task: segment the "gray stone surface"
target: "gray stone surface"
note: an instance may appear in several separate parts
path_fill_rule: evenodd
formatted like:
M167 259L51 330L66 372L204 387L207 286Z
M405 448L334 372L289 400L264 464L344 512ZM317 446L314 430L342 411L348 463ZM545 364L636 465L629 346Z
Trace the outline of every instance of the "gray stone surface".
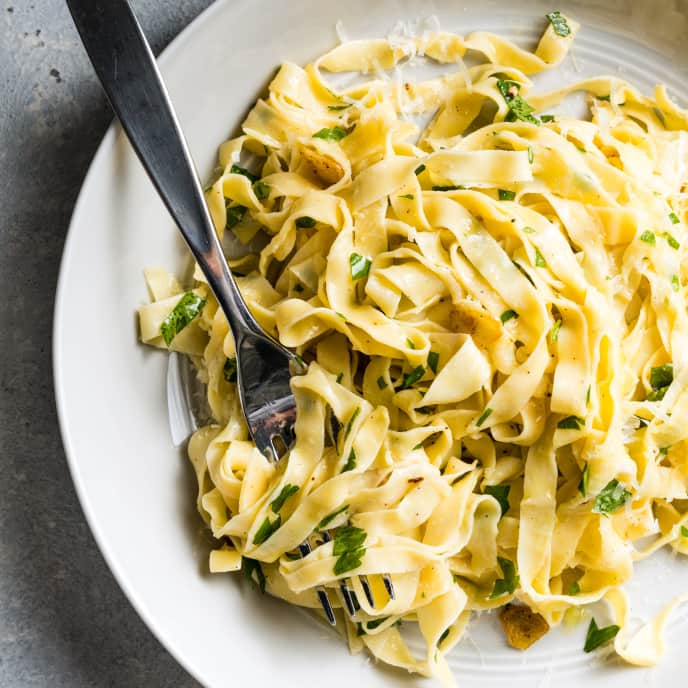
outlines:
M159 687L197 685L162 647L136 615L107 568L88 529L70 479L59 434L53 396L51 350L53 303L61 253L73 205L90 161L111 118L62 0L0 0L0 321L0 687L5 688ZM134 0L133 4L157 53L212 0Z

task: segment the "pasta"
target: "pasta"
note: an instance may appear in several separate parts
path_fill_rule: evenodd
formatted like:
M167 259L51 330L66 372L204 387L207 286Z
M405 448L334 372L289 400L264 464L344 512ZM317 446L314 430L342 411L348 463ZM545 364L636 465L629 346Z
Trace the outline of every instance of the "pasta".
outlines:
M277 466L261 455L251 441L238 403L233 342L225 319L198 268L188 293L162 268L146 271L152 302L139 310L142 341L191 356L206 387L214 423L195 432L187 449L198 480L198 509L220 543L209 559L213 572L243 571L255 584L293 604L318 610L316 589L323 585L338 606L338 580L348 578L360 606L354 619L338 616L352 652L367 648L378 660L453 684L445 656L460 639L473 611L512 606L504 626L522 619L529 628L508 627L523 647L563 620L568 610L606 599L614 625L589 627L586 651L613 639L616 652L630 663L649 665L661 656L663 625L675 604L633 638L627 627L628 603L622 588L637 561L666 546L688 554L688 345L686 222L688 211L688 117L659 86L651 99L616 77L599 77L536 95L530 77L563 61L580 27L571 19L554 12L534 53L488 32L462 36L436 31L417 38L346 41L304 69L287 61L242 124L242 134L219 148L219 174L205 194L217 229L252 247L260 233L268 237L262 248L229 260L244 298L261 326L305 359L308 371L291 382L298 407L295 446ZM459 69L420 83L388 78L401 63L422 57ZM576 90L589 93L591 120L545 114ZM412 657L398 623L416 623L428 649L424 657ZM346 71L362 74L355 84L334 92L327 77ZM359 587L358 575L368 575L377 603L372 608ZM389 599L379 574L391 574L396 595ZM297 546L309 537L314 550L302 559ZM422 130L413 117L430 114L433 119Z

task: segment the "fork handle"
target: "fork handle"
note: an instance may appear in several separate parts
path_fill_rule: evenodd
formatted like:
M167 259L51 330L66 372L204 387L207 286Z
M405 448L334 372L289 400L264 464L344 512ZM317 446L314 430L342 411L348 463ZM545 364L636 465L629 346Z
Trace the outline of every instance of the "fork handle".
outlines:
M148 42L127 0L66 0L84 45L111 105L141 162L178 227L228 319L230 327L237 343L247 330L265 336L246 306L227 264L209 213L192 159Z

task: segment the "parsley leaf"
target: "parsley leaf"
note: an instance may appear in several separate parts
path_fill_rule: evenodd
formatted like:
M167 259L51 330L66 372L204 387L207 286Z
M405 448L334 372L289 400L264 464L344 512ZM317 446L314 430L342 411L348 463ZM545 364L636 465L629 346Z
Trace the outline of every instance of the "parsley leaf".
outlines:
M488 407L483 412L478 419L475 426L479 427L487 420L494 410Z
M555 122L555 116L550 114L546 114L541 116L541 122L546 123L550 123Z
M519 318L519 314L514 310L510 309L505 311L500 315L500 319L503 324L507 322L512 319L516 319Z
M359 567L366 550L364 544L368 534L363 529L352 526L347 526L337 530L334 537L333 551L333 555L338 557L333 570L335 575L339 575Z
M377 385L380 390L386 389L387 385L387 384L383 376L379 376L377 380Z
M371 260L357 253L352 253L349 260L352 280L355 281L366 277L369 273L371 265Z
M297 228L312 228L316 225L316 221L314 218L307 216L303 216L296 219L295 224Z
M253 541L253 545L261 545L266 541L278 530L281 525L281 515L278 515L277 519L271 523L269 517L266 517L265 521L263 522L256 532Z
M313 134L313 137L335 142L339 141L351 133L352 130L348 130L338 125L332 128L324 128Z
M557 342L560 330L562 325L562 319L557 319L554 324L550 331L548 336L551 342L553 343Z
M166 317L160 325L160 332L167 346L170 346L175 336L181 332L195 318L200 314L206 304L206 300L190 290L182 296L173 309Z
M590 623L587 633L584 647L584 651L588 653L614 639L621 628L617 625L611 625L603 628L599 628L594 618L593 618Z
M351 430L356 419L361 411L361 407L357 407L352 414L348 421L346 425L344 437L345 441L348 436Z
M230 169L230 173L239 174L248 178L251 183L257 182L260 178L256 175L255 175L245 168L233 163Z
M349 504L345 504L339 509L326 516L320 521L316 527L316 531L320 531L325 529L334 519L345 511L349 508Z
M672 212L668 216L673 225L674 224L679 224L680 220L676 213Z
M680 281L679 276L675 274L671 276L671 282L672 290L676 292L680 291Z
M607 484L597 496L595 500L595 504L593 510L594 513L608 514L620 509L631 496L631 492L626 489L617 479L613 479Z
M577 595L580 593L581 589L579 583L575 580L570 586L568 591L568 595L573 596Z
M513 594L519 585L520 577L516 574L516 570L513 562L507 558L498 557L498 562L503 574L503 578L495 580L494 587L492 592L489 597L491 599L498 597L504 594Z
M235 357L231 357L226 360L223 369L223 376L226 381L232 383L237 381L237 363Z
M675 250L677 250L680 248L680 244L673 235L668 232L661 234L665 239L670 247Z
M247 209L245 206L239 205L226 207L226 229L231 230L242 221L246 213Z
M272 501L270 505L273 512L276 514L280 511L285 502L299 490L298 486L287 483L282 489L278 496Z
M580 430L585 427L585 419L575 416L569 416L557 422L557 428L561 429Z
M516 193L512 191L503 189L498 189L498 196L500 201L512 201L516 198Z
M582 471L581 479L578 487L579 491L583 497L586 497L588 489L590 468L587 461Z
M431 369L434 374L438 374L437 373L439 358L439 353L434 351L429 351L427 359L427 363L429 368Z
M555 34L561 37L566 37L571 34L571 30L564 16L558 11L554 11L545 15L552 25Z
M535 249L535 266L537 267L544 268L548 267L545 259L542 255L537 247Z
M499 90L506 102L509 110L507 121L512 121L519 120L531 123L540 126L540 120L532 114L536 109L529 104L519 95L521 86L518 82L501 79L497 81L497 86Z
M659 366L652 367L650 374L650 385L655 390L669 386L673 381L674 377L673 370L673 363L667 363Z
M256 196L260 200L264 200L268 198L270 194L271 188L268 184L258 179L253 185L253 190Z
M688 538L688 527L682 525L680 530L682 538L683 537Z
M259 587L261 594L265 592L266 579L260 563L256 560L245 557L242 557L242 570L245 577L251 584L253 587L256 583Z
M410 387L421 379L425 373L425 368L422 366L417 366L410 374L404 375L402 383L398 390L403 390Z
M353 105L352 103L347 103L349 104L337 105L328 105L328 110L335 111L339 111L347 109Z
M500 505L502 517L506 514L509 509L509 503L508 498L511 487L510 485L493 485L484 487L484 494L487 494L495 498Z
M432 186L432 191L437 191L444 192L458 190L463 190L466 188L461 185L436 185Z
M402 198L410 200L414 200L414 195L410 193L408 194L400 195L399 198Z
M424 164L420 164L414 171L414 172L416 175L420 175L426 169L426 165Z
M356 467L357 458L356 456L355 449L352 447L347 461L342 470L342 473L352 470Z

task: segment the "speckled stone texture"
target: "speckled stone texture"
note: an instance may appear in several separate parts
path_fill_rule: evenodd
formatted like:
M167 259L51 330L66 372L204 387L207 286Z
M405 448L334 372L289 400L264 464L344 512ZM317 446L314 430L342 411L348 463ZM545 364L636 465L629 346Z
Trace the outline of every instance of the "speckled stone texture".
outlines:
M197 685L153 637L125 598L105 564L88 529L70 479L59 434L53 395L51 344L53 303L61 253L72 209L87 168L112 118L62 0L0 0L0 567L0 684L1 688L184 687ZM212 0L136 0L132 3L157 53Z

